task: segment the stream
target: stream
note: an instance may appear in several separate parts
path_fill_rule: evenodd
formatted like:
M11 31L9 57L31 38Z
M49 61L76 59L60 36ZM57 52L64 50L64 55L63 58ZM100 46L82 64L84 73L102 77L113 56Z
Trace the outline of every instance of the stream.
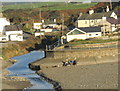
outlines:
M36 72L31 70L31 68L30 70L28 64L44 57L44 51L34 51L30 52L30 53L19 56L16 56L12 58L10 58L18 61L11 66L6 69L11 73L6 76L13 76L24 77L28 79L32 85L31 87L27 88L26 88L22 91L32 91L29 89L35 89L33 90L37 89L35 90L40 89L51 89L51 90L53 89L53 85L41 79L41 77L35 73Z

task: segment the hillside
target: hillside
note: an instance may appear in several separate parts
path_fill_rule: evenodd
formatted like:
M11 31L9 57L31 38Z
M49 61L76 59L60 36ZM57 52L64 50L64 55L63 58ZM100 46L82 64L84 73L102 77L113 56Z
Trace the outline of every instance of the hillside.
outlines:
M7 5L3 5L3 9L1 10L4 11L10 9L28 9L37 8L41 8L43 10L58 10L73 9L81 9L88 8L97 4L98 3L88 3L84 4L80 3L76 4L75 2L75 4L71 3L57 2L40 2L38 3L29 3L21 4Z

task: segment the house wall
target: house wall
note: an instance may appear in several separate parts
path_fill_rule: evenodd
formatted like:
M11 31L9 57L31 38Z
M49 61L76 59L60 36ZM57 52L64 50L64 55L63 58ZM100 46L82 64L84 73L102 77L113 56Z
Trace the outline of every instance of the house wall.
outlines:
M22 30L20 31L6 31L6 36L10 39L8 40L15 41L23 41L23 31Z
M109 22L108 23L106 19L103 20L98 23L97 22L97 26L102 26L101 29L102 32L111 32L112 30L111 24Z
M2 35L4 31L4 27L7 25L11 25L10 24L9 20L8 22L6 18L0 18L0 35Z
M113 12L110 17L112 17L116 19L117 19L117 15Z
M97 24L103 19L93 19L89 20L78 20L78 27L87 27L99 25Z
M19 35L10 35L10 37L9 37L11 41L23 41L23 36Z
M112 33L113 32L120 26L118 23L117 25L113 24L111 25L112 29Z
M102 36L101 32L92 32L90 33L86 33L86 38L89 38L100 37Z
M48 32L52 32L53 29L41 29L41 31Z
M8 36L12 34L23 34L23 33L22 29L21 31L6 31L6 35Z
M8 41L9 40L7 36L0 36L0 41Z
M68 42L75 39L86 39L86 34L79 34L77 35L67 35L67 42Z

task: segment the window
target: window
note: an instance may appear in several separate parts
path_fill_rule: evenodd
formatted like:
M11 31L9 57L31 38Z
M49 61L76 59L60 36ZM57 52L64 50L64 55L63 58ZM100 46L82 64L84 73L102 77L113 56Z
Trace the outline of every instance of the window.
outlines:
M87 21L85 21L85 24L87 24Z
M2 38L2 40L6 40L6 38Z
M93 20L90 22L93 23Z
M90 37L92 34L89 34Z

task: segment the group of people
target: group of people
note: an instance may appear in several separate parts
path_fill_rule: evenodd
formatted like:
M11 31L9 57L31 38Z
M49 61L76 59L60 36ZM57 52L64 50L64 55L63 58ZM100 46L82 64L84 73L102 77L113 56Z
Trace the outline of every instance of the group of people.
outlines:
M65 61L67 62L62 61L64 67L65 66L72 65L76 65L77 61L76 63L76 60L71 60L69 61Z

